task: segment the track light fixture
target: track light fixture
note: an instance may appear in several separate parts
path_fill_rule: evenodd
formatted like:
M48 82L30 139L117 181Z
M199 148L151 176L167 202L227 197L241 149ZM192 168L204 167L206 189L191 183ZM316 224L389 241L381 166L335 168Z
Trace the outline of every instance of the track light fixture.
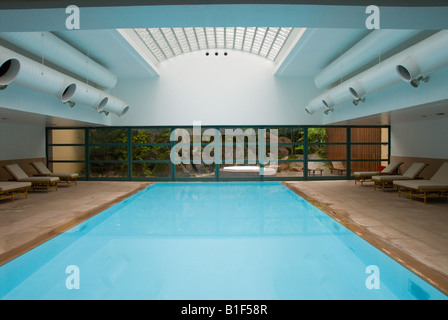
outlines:
M365 98L361 98L359 99L353 100L352 102L356 107L359 103L360 102L365 102L366 100Z
M429 76L423 77L421 76L416 79L411 80L410 83L412 87L417 88L422 80L424 82L426 83L430 80Z

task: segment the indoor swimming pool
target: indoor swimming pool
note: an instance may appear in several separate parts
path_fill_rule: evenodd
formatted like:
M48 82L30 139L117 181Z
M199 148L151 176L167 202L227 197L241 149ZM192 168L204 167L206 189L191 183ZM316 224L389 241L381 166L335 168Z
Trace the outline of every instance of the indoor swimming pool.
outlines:
M279 182L179 182L175 183L156 183L0 267L0 299L99 299L226 300L373 299L447 299L444 294L308 202Z

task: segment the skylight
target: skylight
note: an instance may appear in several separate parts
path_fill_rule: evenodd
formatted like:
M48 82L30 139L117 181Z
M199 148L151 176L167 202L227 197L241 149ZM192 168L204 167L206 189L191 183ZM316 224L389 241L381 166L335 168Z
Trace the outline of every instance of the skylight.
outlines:
M136 33L156 58L160 62L177 55L193 51L211 49L227 49L238 50L258 55L273 61L277 59L293 28L277 27L192 27L188 28L145 28L133 29Z

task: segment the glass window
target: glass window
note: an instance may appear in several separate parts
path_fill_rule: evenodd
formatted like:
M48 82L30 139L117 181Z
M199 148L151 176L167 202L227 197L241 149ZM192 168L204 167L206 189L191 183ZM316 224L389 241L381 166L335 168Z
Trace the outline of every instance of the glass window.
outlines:
M81 177L85 177L86 174L85 169L85 163L83 162L52 162L54 163L50 163L49 168L52 172L57 173L77 173Z
M90 177L97 178L126 178L128 175L128 167L127 163L90 163Z
M314 137L314 139L319 139L319 137L321 137L323 131L325 130L325 139L320 138L322 142L333 143L343 143L347 142L347 128L343 127L330 127L326 128L317 128L321 130L315 130L316 128L315 128L311 132L311 137L310 135L310 131L308 132L309 136L309 139ZM318 142L316 141L308 140L311 142Z
M171 146L133 146L132 149L132 160L141 160L148 161L153 160L151 161L158 160L165 160L169 161L170 159Z
M166 143L170 143L170 136L171 130L168 128L163 129L132 129L132 144L149 144Z
M207 164L203 163L199 164L190 163L186 164L180 163L182 164L175 165L175 178L196 178L211 179L215 178L215 164Z
M376 143L381 143L385 137L383 137L383 132L384 132L383 128L351 128L351 142L354 143L361 143L365 142Z
M103 128L98 128L96 129L89 129L89 140L90 144L102 144L123 143L127 143L127 129Z
M374 161L352 161L351 164L351 171L354 172L373 171L380 171L378 167L382 166L382 162L380 160L376 160Z
M358 145L354 144L356 145L351 145L351 159L382 159L383 153L383 146L380 144L360 144ZM387 150L385 155L384 153L385 158L387 158Z
M346 169L350 168L351 172L358 171L376 171L381 166L386 166L389 159L389 127L282 127L201 127L201 137L193 137L193 127L180 127L176 132L187 135L185 140L170 141L172 128L165 127L117 128L96 128L48 129L47 147L49 167L54 171L77 172L87 179L113 179L126 180L131 178L154 180L160 179L225 180L275 180L326 179L343 179L348 177ZM177 147L179 158L187 150L189 163L171 163L171 153L173 145ZM237 28L221 31L236 34L241 31ZM260 165L266 167L264 174L260 174ZM215 142L215 134L219 134L220 142ZM265 30L267 38L272 30ZM86 135L90 144L86 147ZM90 150L88 156L84 155L86 150ZM205 139L205 134L209 135L211 139ZM305 142L305 133L308 138ZM276 155L275 159L270 158Z
M93 145L95 146L90 146L90 160L101 160L126 161L127 159L127 146L120 146L98 145Z
M171 167L170 163L132 163L132 176L135 177L158 178L163 177L171 177Z

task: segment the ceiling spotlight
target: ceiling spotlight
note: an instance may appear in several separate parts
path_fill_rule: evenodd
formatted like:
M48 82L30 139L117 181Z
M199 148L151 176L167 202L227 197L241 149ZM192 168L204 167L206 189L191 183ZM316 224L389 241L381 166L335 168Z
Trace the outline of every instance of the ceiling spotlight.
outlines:
M421 81L427 83L429 80L430 79L429 76L425 77L424 77L421 76L416 79L411 80L410 83L412 87L417 88L419 85Z
M218 52L215 52L215 56L218 56Z
M333 108L329 108L325 110L324 113L326 115L330 114L329 113L329 112L333 112Z
M205 55L208 56L209 56L209 52L206 52Z
M366 99L365 98L361 98L359 99L353 100L352 102L356 107L359 103L360 102L365 102Z
M76 104L76 103L71 101L68 101L64 103L68 103L71 108L73 108Z

